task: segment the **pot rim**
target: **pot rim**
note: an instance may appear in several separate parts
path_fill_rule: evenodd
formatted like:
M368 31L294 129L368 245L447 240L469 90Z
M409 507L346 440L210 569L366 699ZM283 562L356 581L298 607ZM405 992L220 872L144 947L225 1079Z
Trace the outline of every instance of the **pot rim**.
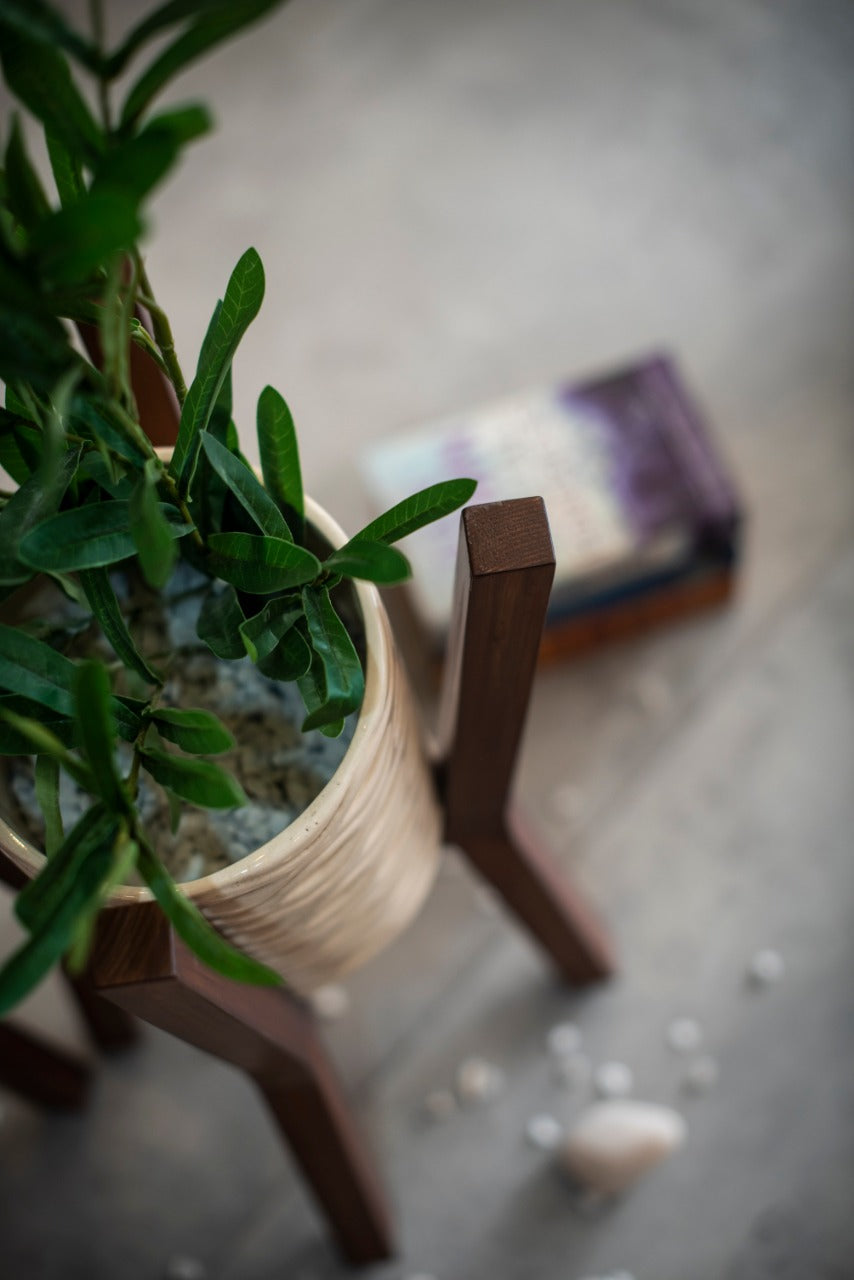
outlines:
M351 774L357 769L363 741L369 737L389 679L390 643L388 634L381 622L382 606L377 588L369 582L354 579L353 584L362 614L365 633L365 691L352 740L334 774L311 803L274 837L239 860L199 878L179 883L180 890L190 899L222 893L232 887L268 873L276 864L285 862L313 829L323 824L327 812L336 806L339 793L348 787ZM44 863L45 855L0 817L0 843L21 869L37 875ZM306 517L336 549L347 541L347 535L326 509L306 495L305 500ZM104 906L109 907L153 901L151 890L145 886L120 885L113 890Z

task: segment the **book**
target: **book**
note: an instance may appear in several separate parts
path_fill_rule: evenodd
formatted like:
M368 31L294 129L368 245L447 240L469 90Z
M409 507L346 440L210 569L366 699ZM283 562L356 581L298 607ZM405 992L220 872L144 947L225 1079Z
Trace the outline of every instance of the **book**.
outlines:
M363 472L372 504L382 511L400 496L452 475L468 475L478 479L477 503L538 494L545 500L555 552L556 567L542 651L545 657L569 656L603 642L727 599L732 592L743 520L738 493L717 445L671 358L658 354L604 376L517 394L420 428L375 446L363 459ZM405 588L405 606L435 653L442 649L449 626L458 523L450 518L411 535L405 547L415 575Z

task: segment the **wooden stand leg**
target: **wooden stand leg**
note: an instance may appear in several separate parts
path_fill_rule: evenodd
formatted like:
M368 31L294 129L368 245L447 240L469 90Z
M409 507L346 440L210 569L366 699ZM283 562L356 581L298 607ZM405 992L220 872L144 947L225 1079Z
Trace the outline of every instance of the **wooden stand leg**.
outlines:
M88 1063L72 1051L67 1051L8 1020L0 1023L0 1083L14 1092L41 1106L74 1109L81 1107L85 1103L91 1079L91 1070Z
M388 1259L393 1253L389 1216L380 1185L309 1013L299 1001L278 989L246 987L213 973L178 941L160 912L153 904L102 912L90 969L95 986L103 995L147 1021L245 1070L260 1088L330 1224L344 1255L354 1264Z
M439 724L442 761L437 772L446 810L446 838L460 847L548 954L569 982L583 984L602 979L614 970L614 957L605 931L548 853L524 835L516 817L508 813L508 799L530 693L554 569L554 555L542 498L528 498L470 507L462 515L450 643Z

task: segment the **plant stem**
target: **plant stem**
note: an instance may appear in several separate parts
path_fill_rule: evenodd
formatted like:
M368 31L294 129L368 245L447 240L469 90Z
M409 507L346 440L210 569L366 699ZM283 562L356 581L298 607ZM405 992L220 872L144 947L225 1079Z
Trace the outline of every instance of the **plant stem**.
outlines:
M173 335L167 315L156 302L143 260L137 251L136 255L139 281L142 287L138 299L149 313L155 338L181 406L186 398L187 388L176 354Z

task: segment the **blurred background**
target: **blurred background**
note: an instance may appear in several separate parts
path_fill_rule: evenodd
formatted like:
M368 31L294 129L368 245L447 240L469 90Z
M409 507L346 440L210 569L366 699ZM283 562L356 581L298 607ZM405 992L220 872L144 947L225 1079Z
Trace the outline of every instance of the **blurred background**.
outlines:
M217 125L155 202L148 271L191 368L214 303L240 253L254 244L267 268L267 300L235 357L235 408L246 453L254 457L254 402L268 381L286 395L298 424L306 488L352 530L369 511L356 468L369 444L508 393L597 373L662 348L671 351L709 418L742 495L749 525L734 604L542 672L536 684L517 789L528 814L611 926L620 954L620 976L583 997L567 992L451 853L420 920L384 955L346 983L350 1007L327 1028L334 1055L383 1170L398 1219L401 1257L370 1276L566 1280L624 1269L640 1280L851 1276L854 1172L852 762L854 758L854 200L854 10L848 0L525 0L434 0L298 0L179 80L172 100L209 102ZM325 1279L347 1275L248 1085L231 1071L149 1030L138 1048L100 1065L87 1114L52 1117L6 1095L0 1134L1 1269L10 1277L158 1277L182 1254L214 1280ZM591 1094L556 1085L544 1044L549 1027L569 1019L579 1027L591 1064L617 1058L632 1068L636 1096L677 1107L689 1124L686 1148L615 1205L586 1214L524 1131L529 1116L546 1111L568 1124ZM503 1085L493 1101L427 1124L422 1103L473 1054L501 1067ZM686 1060L667 1045L667 1027L678 1014L697 1019L720 1078L701 1098L684 1093ZM748 988L744 972L761 947L778 951L786 971L772 989ZM138 16L138 4L109 3L114 36Z

